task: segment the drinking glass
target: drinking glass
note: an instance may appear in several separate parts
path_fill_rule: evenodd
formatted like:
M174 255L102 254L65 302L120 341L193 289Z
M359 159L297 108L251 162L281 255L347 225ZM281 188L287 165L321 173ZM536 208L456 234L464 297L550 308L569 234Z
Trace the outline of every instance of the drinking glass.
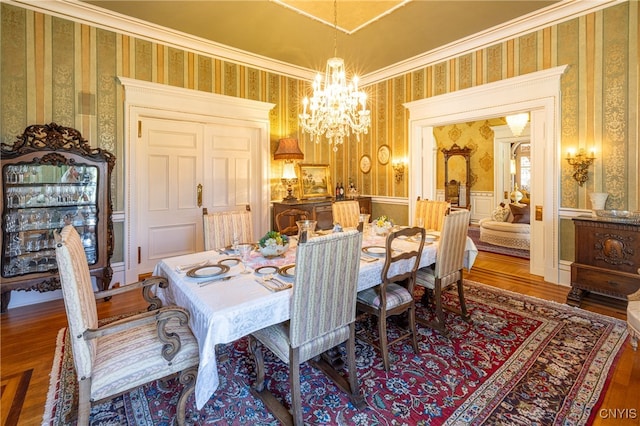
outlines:
M423 228L424 226L424 219L422 218L418 218L417 221L417 226Z
M243 268L242 274L247 274L251 272L247 269L247 262L249 261L251 252L253 248L254 247L250 244L241 244L237 246L240 254L243 267Z

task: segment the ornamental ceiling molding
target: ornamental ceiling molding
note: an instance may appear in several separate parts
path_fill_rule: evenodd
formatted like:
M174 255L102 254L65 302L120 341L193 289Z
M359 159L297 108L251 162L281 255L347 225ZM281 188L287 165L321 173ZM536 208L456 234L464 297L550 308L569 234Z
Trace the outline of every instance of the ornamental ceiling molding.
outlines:
M308 69L244 51L185 33L105 10L90 4L74 0L41 1L23 0L1 0L5 3L37 12L51 15L121 34L189 51L200 55L209 56L303 80L313 80L318 71ZM544 9L518 18L473 35L397 63L360 77L361 86L370 85L489 46L517 36L522 35L587 14L629 1L627 0L600 0L598 1L571 1L555 3Z

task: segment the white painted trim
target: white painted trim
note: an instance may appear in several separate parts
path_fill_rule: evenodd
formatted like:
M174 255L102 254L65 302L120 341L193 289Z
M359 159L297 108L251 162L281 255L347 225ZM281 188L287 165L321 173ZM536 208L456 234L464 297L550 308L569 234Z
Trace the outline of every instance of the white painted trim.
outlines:
M79 0L44 0L40 1L26 0L1 0L9 4L47 14L137 38L184 49L197 54L214 57L296 78L312 81L318 71L304 68L234 48L103 9ZM498 43L514 37L522 35L624 2L629 0L565 0L553 4L540 10L448 44L365 75L360 78L362 86L373 84Z
M416 197L431 198L435 195L435 154L436 145L432 129L437 126L502 116L518 112L530 111L532 154L532 206L544 206L542 222L532 220L531 274L543 275L545 280L552 283L559 283L558 226L559 192L558 185L561 156L560 149L560 79L568 66L561 66L546 70L404 104L409 110L409 171L409 210L414 210Z
M408 199L404 197L397 197L377 196L371 196L372 200L372 203L386 204L399 205L407 205L408 203Z
M121 77L117 77L125 89L124 106L124 136L125 156L124 160L125 176L125 228L124 235L125 283L138 281L136 246L138 246L136 184L137 121L139 116L149 114L173 119L198 120L204 123L219 123L239 125L257 129L259 136L257 174L261 180L259 196L260 204L253 209L259 219L256 225L262 230L269 229L269 209L262 206L269 206L270 194L269 178L270 160L269 112L276 105L268 103L180 88Z

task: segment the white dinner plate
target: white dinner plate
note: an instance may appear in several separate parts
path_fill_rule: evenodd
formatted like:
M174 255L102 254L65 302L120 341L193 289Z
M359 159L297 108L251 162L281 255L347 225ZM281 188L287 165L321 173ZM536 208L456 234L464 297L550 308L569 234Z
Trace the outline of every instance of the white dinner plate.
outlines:
M226 258L216 262L220 265L225 265L231 267L235 266L235 265L239 264L240 260L237 258Z
M280 269L276 266L270 265L265 265L267 266L262 266L255 269L255 273L262 275L273 274L277 273Z
M226 265L217 264L215 265L210 265L198 267L194 268L187 272L187 276L194 278L205 278L212 277L228 272L230 268Z
M381 246L372 246L368 247L363 247L362 250L365 253L371 256L381 257L385 256L386 252L386 248Z
M283 276L286 277L291 278L295 277L295 264L290 264L292 265L286 265L279 269L279 273Z
M425 235L425 242L432 242L436 241L438 237L435 235Z

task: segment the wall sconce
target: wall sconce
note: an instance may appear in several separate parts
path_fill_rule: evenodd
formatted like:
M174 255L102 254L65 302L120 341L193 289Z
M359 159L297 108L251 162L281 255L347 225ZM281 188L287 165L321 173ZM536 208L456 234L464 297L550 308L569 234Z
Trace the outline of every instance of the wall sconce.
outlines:
M594 162L595 158L594 149L591 150L589 156L585 153L584 149L580 149L580 151L576 155L573 150L569 150L566 159L569 165L573 166L574 170L573 177L579 184L581 187L588 179L588 167Z
M406 162L406 160L394 160L392 164L392 165L394 172L395 182L398 183L402 181L404 177Z
M293 160L301 160L305 157L298 145L298 140L293 138L288 138L284 139L280 139L278 146L274 155L274 160L285 160L283 167L283 173L280 181L287 187L287 195L282 201L290 201L298 199L292 195L292 186L298 183Z

